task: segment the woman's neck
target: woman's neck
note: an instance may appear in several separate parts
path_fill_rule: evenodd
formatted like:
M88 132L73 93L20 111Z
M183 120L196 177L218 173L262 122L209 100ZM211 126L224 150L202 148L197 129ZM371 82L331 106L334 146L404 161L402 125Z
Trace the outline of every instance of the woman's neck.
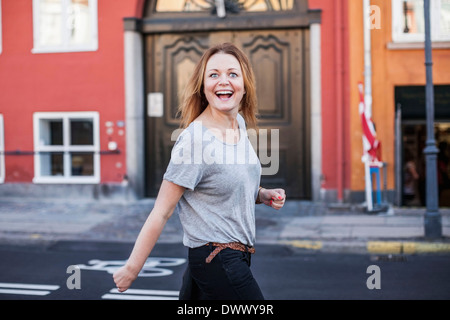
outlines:
M228 113L218 111L208 106L202 114L198 118L198 120L202 121L207 127L214 128L221 130L226 130L230 129L235 130L240 128L237 121L237 112L232 111Z
M203 126L210 130L220 141L232 144L236 144L240 140L240 136L239 125L237 119L237 112L233 113L225 113L215 110L208 106L200 116L196 120L201 122Z

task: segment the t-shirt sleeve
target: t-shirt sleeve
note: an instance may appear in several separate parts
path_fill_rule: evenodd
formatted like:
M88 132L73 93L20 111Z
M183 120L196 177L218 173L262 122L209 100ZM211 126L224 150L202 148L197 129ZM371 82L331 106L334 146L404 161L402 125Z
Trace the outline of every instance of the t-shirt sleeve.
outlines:
M165 173L163 179L191 190L194 190L202 178L203 172L203 168L201 158L201 153L202 151L201 146L197 146L193 136L189 130L185 130L179 136L171 152L171 158ZM200 157L194 155L199 152Z

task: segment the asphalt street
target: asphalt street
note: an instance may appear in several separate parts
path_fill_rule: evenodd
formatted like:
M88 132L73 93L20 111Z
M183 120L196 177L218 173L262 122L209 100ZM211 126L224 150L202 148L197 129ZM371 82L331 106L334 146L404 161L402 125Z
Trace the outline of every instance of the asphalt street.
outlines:
M273 245L260 245L252 260L252 270L267 300L450 300L450 256L439 254L413 255L386 255L327 253L300 249L291 246ZM0 300L176 300L186 264L186 248L178 243L163 243L157 244L141 274L126 293L118 293L112 279L112 272L125 262L132 247L130 243L63 241L59 241L48 246L0 246Z
M264 206L258 206L256 214L256 253L252 259L252 271L267 299L266 306L275 305L278 316L270 319L289 319L295 310L301 314L310 309L317 315L330 309L336 314L355 314L353 302L390 301L403 318L407 310L416 310L403 304L402 300L450 300L450 208L441 208L443 236L440 240L431 241L424 238L424 208L391 208L387 213L369 214L350 207L335 207L320 203L290 200L281 211L276 211ZM138 234L154 203L154 199L146 199L130 203L96 202L83 201L2 199L0 204L0 299L3 310L7 307L22 311L21 302L28 301L75 301L86 300L108 302L148 300L140 312L160 312L163 306L168 315L182 313L185 320L188 309L177 310L180 305L185 307L194 304L176 301L186 263L187 250L182 244L182 227L176 214L169 220L141 275L125 293L117 293L111 274L127 260ZM105 312L117 319L119 312L128 317L131 309L109 304L107 308L95 308L105 318ZM72 306L66 310L81 316L92 315L92 309L77 308ZM317 303L339 301L331 308L325 308ZM44 309L39 312L33 307L34 314L50 314L44 302ZM220 305L213 310L222 310Z

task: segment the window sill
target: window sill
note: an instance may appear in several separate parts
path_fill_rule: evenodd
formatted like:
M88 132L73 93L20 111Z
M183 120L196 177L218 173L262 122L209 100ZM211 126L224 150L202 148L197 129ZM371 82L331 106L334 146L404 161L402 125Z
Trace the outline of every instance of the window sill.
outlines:
M55 177L36 177L33 179L33 183L38 184L96 184L100 183L100 178L98 177L91 177L79 178L71 177L73 178Z
M55 48L39 48L39 47L31 49L31 53L35 54L48 53L61 53L82 52L91 52L99 50L97 45L93 45L91 46L81 47L71 48L67 48L63 47L59 48L53 47Z
M392 50L405 50L424 49L425 45L423 41L419 42L389 42L387 45L387 49ZM439 42L432 42L432 49L450 49L450 41L441 41Z

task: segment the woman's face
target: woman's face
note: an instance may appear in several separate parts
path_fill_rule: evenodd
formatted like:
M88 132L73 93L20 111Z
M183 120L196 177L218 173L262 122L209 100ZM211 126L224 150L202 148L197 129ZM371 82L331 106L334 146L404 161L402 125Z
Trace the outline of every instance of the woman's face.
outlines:
M243 76L239 61L232 55L223 53L217 53L210 57L206 65L204 79L204 93L210 106L215 109L222 112L228 112L234 110L238 111L239 109L240 103L245 93Z

